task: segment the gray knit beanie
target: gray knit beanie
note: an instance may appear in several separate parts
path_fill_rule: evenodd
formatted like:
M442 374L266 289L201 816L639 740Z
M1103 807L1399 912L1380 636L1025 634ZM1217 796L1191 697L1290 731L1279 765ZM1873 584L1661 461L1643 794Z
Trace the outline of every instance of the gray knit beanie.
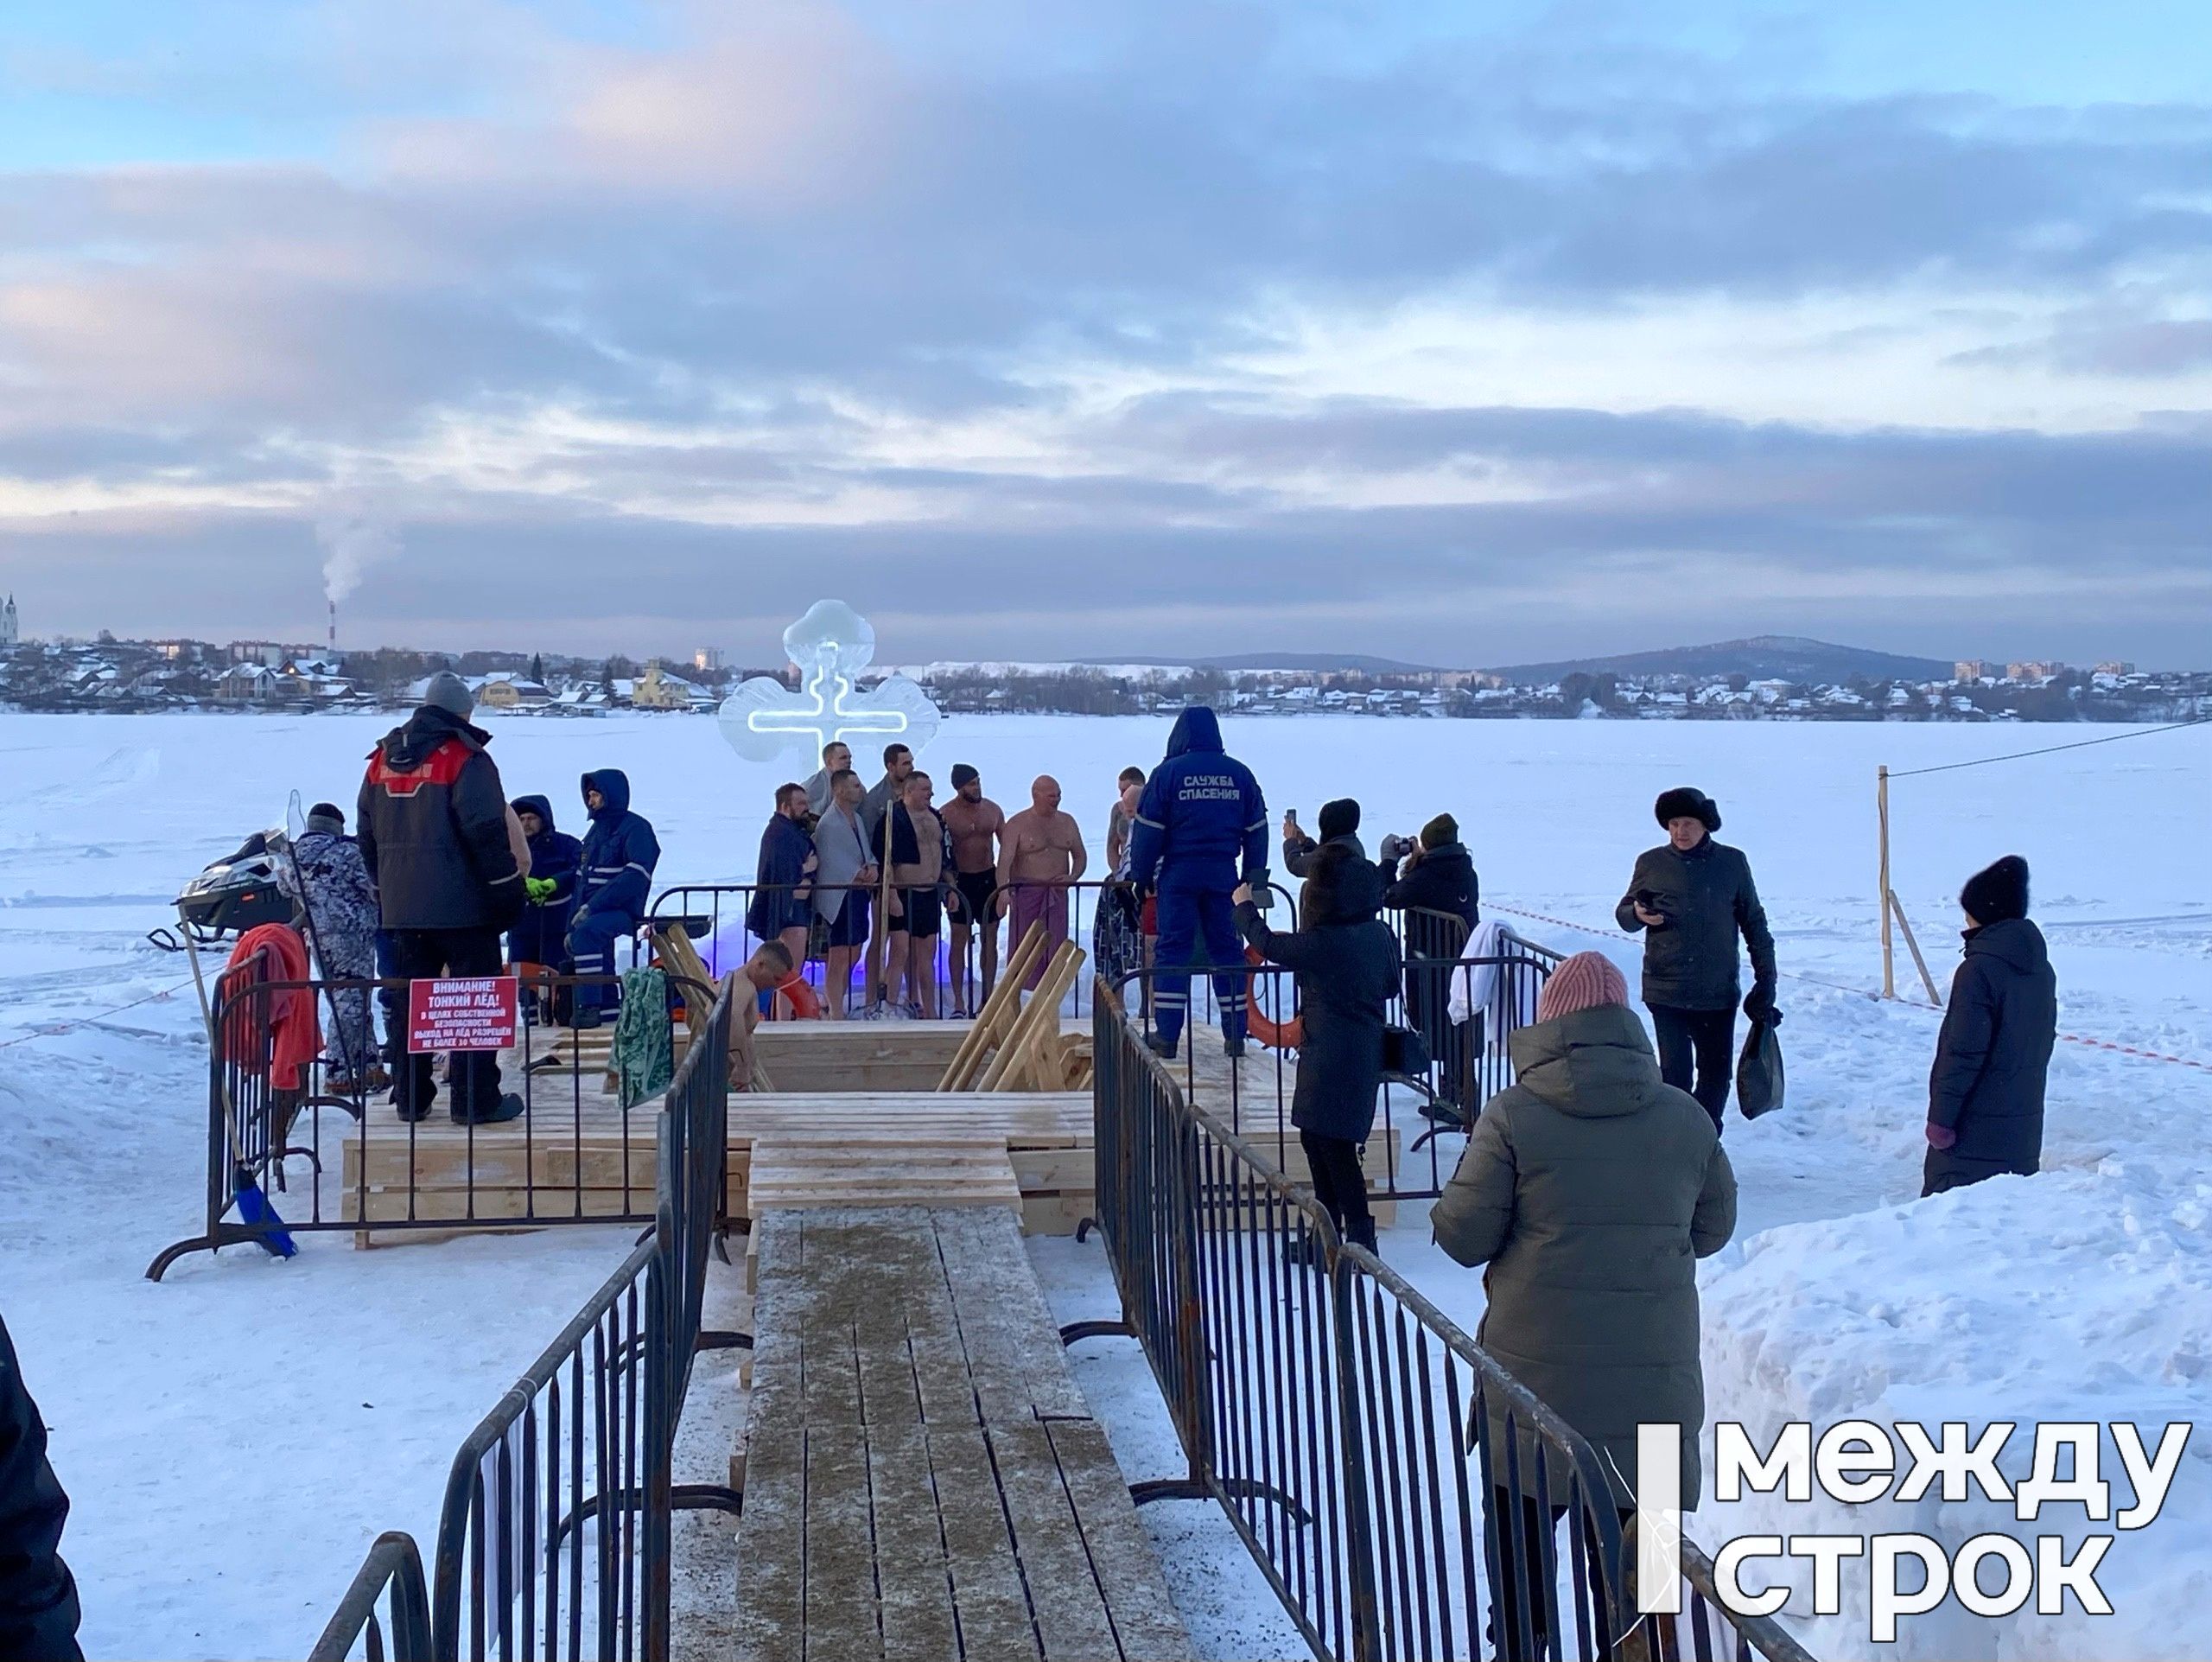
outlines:
M440 709L464 721L468 720L473 714L474 698L467 685L458 675L448 671L433 675L427 683L422 700L423 706Z

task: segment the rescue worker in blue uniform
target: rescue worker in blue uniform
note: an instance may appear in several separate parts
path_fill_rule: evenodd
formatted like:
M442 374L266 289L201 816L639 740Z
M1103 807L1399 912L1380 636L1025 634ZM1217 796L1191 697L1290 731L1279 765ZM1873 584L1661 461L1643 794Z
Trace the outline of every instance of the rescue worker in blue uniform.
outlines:
M1249 767L1224 751L1217 718L1211 708L1191 705L1176 720L1163 761L1147 780L1132 830L1130 873L1139 893L1156 892L1158 932L1154 1009L1156 1031L1147 1042L1159 1055L1173 1057L1187 1016L1191 969L1202 964L1214 968L1213 980L1226 1053L1241 1056L1247 1028L1246 983L1243 944L1236 930L1232 895L1241 878L1260 891L1267 882L1268 823L1262 793ZM1202 935L1205 951L1202 959L1195 950Z
M591 824L583 843L575 911L567 941L577 976L610 976L615 972L614 942L636 932L649 901L651 879L661 852L651 823L630 810L631 789L625 773L606 768L582 775L582 790ZM619 1001L619 990L613 983L583 983L575 989L573 1025L581 1028L601 1026L605 1010Z

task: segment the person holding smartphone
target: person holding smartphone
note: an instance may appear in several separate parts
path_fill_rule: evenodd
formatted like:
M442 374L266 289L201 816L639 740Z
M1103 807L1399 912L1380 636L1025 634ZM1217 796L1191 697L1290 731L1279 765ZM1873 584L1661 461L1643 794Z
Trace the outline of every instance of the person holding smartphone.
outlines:
M1669 840L1640 856L1616 917L1622 929L1645 934L1643 995L1655 1028L1662 1079L1667 1085L1692 1092L1719 1127L1730 1091L1734 1058L1734 1025L1740 985L1739 937L1751 955L1754 983L1741 1008L1753 1021L1777 1025L1776 948L1747 860L1740 850L1713 840L1721 823L1718 806L1700 790L1682 786L1660 794L1654 812Z

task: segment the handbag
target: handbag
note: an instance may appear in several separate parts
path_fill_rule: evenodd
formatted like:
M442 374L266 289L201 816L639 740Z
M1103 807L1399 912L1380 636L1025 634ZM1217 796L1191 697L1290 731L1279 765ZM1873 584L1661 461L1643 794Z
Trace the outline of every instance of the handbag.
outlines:
M1775 1025L1754 1020L1749 1029L1737 1064L1735 1084L1738 1107L1745 1119L1754 1119L1783 1105L1785 1092L1785 1069Z
M1386 1024L1383 1031L1382 1068L1386 1074L1414 1079L1427 1079L1433 1062L1426 1038L1416 1029L1395 1024Z

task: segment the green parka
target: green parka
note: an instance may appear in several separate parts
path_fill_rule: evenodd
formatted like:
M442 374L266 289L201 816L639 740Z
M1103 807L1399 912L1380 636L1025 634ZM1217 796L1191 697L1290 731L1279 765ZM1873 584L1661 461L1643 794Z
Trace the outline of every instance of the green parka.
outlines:
M1519 1081L1485 1105L1457 1170L1432 1212L1436 1242L1463 1265L1484 1265L1488 1307L1477 1337L1500 1364L1590 1442L1624 1507L1634 1474L1637 1425L1674 1423L1681 1427L1685 1494L1694 1505L1700 1468L1696 1448L1704 1413L1694 1260L1719 1251L1735 1229L1736 1181L1711 1119L1691 1095L1664 1085L1640 1020L1624 1005L1586 1009L1519 1030L1510 1041Z

